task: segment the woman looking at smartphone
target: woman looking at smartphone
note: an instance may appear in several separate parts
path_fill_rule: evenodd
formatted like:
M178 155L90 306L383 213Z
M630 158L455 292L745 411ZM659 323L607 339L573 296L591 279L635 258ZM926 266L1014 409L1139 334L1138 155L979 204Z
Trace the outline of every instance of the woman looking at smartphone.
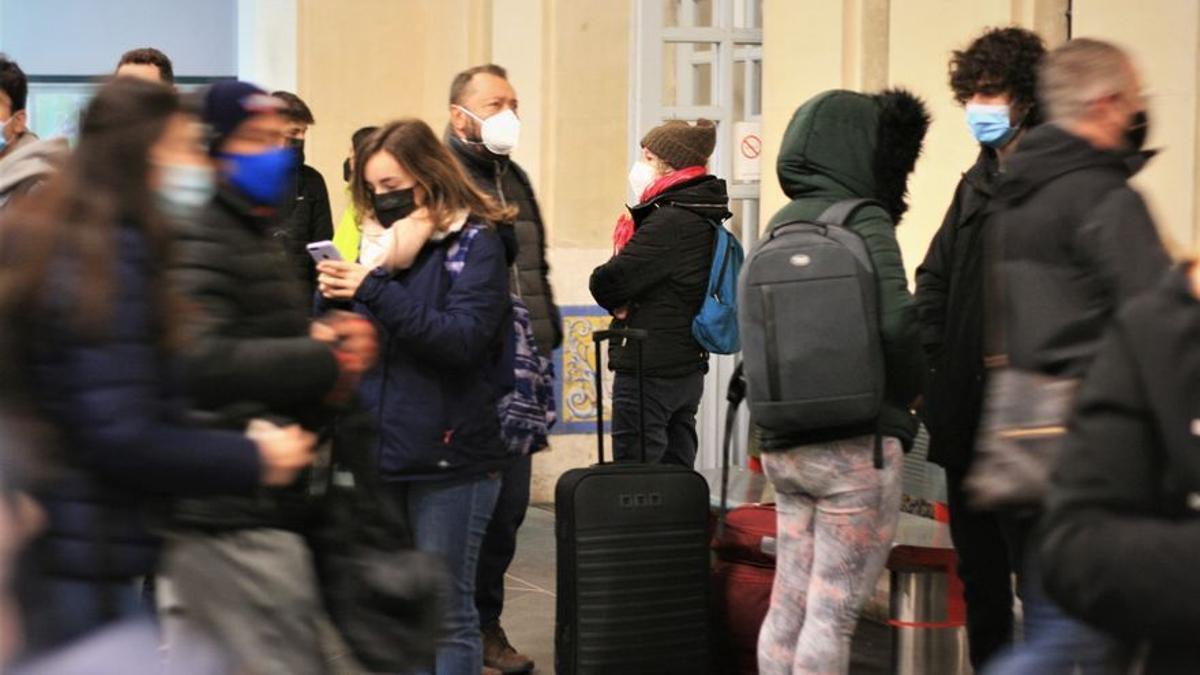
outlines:
M352 301L355 311L371 319L380 328L381 366L365 375L359 395L377 422L381 436L379 470L408 509L417 548L443 557L452 576L444 636L437 653L436 673L449 674L479 672L482 667L482 648L474 595L478 553L501 485L497 472L508 461L495 406L505 386L511 386L511 362L505 378L505 349L512 320L504 248L492 225L514 215L477 190L426 123L410 119L390 123L372 135L356 152L353 192L356 209L388 229L404 221L429 224L429 234L408 264L397 268L367 266L348 262L320 263L319 289L327 300Z

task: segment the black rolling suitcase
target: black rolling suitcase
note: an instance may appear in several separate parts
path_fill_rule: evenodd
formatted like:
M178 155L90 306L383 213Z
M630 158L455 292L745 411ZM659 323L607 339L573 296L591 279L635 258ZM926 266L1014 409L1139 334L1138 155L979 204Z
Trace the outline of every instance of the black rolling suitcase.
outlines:
M566 472L556 485L557 586L556 671L561 675L652 673L705 673L709 671L709 492L704 478L689 468L643 463L604 463L601 344L612 337L634 341L638 346L639 392L641 388L641 345L645 330L612 330L595 332L598 443L600 464ZM640 450L645 458L644 415Z

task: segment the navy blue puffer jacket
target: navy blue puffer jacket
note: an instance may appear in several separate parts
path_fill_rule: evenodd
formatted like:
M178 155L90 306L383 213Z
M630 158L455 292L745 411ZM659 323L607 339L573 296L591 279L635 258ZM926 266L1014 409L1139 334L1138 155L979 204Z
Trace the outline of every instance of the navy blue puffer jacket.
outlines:
M410 269L391 275L379 268L367 276L355 295L355 310L371 319L380 331L381 353L379 365L363 378L360 398L379 426L378 464L385 480L444 479L474 475L498 468L506 459L506 450L501 439L496 403L503 392L502 365L512 319L504 246L492 228L482 228L474 238L460 274L452 281L446 266L446 256L458 235L425 245Z
M140 230L127 226L119 229L114 265L115 283L111 317L102 335L88 335L78 329L76 291L85 280L79 267L64 257L54 266L46 311L33 318L29 376L34 404L59 433L59 474L37 494L49 517L48 528L35 547L35 562L47 575L85 579L124 579L152 572L159 544L148 528L158 497L252 492L258 484L260 471L257 448L239 432L191 429L183 425L185 410L176 388L171 362L158 345L162 328L152 303L151 285L156 262Z

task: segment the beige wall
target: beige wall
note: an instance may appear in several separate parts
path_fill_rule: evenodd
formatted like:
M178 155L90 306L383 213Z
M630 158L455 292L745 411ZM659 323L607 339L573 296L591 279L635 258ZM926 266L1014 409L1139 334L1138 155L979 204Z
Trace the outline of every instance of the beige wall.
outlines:
M618 0L560 0L548 2L547 105L545 136L550 153L545 158L541 197L553 231L555 245L571 248L609 248L612 223L622 210L626 192L629 78L629 3Z
M440 135L446 119L449 83L454 74L468 66L485 41L477 23L482 0L300 0L298 10L298 94L308 102L318 121L310 133L306 149L309 162L327 178L336 221L346 200L341 189L341 165L354 130L363 125L379 124L408 115L426 119Z
M1173 0L1074 0L1074 35L1110 39L1130 51L1141 70L1145 84L1151 123L1148 145L1163 150L1135 180L1146 196L1165 236L1181 249L1195 250L1200 224L1196 196L1200 183L1197 161L1199 153L1197 79L1200 74L1197 63L1200 52L1200 2Z
M545 0L544 115L541 175L539 195L549 232L549 254L556 299L560 305L593 305L586 283L592 269L610 257L612 224L623 209L627 173L630 28L629 3L623 0ZM562 471L595 463L595 438L589 435L553 435L551 450L534 456L532 492L534 502L552 502L554 484Z

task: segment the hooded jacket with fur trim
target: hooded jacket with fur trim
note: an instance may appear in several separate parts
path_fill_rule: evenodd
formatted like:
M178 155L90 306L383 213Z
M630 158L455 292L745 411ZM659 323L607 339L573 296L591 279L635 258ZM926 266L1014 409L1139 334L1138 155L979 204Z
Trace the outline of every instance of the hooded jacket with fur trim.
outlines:
M777 434L759 430L764 450L787 448L878 432L900 439L906 449L911 448L919 424L909 408L920 392L924 365L916 315L894 229L906 209L907 178L916 163L930 118L922 101L906 91L892 90L873 95L835 89L815 96L796 110L785 134L776 166L780 184L791 200L772 217L768 228L790 222L815 220L831 204L844 199L872 198L886 206L861 208L847 225L864 239L876 272L886 373L885 400L876 426L860 429L835 429L816 434Z

